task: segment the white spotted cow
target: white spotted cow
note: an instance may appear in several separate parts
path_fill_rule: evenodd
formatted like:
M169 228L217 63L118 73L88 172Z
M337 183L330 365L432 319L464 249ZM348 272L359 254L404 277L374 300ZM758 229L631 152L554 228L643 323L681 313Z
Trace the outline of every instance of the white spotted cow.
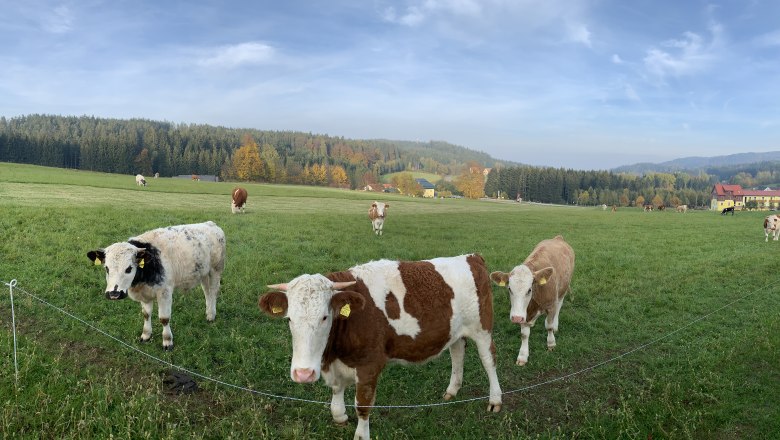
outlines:
M681 213L686 213L688 209L688 206L686 205L678 205L676 208L676 212Z
M449 349L452 361L450 381L444 396L445 400L453 399L462 385L466 338L474 340L490 384L488 411L497 412L502 408L501 391L496 373L495 350L492 337L493 314L491 285L483 257L474 254L412 262L379 260L327 275L302 275L287 283L267 286L274 290L259 297L259 307L270 316L288 318L292 341L291 380L300 383L316 382L321 375L332 391L331 412L335 423L346 423L348 418L344 401L344 390L348 386L356 383L356 408L358 420L354 438L369 440L369 412L375 401L377 382L387 363L422 363L440 355L445 349Z
M170 323L173 293L175 288L190 289L200 284L205 294L207 321L214 321L216 314L216 303L225 262L226 244L224 231L212 221L203 223L172 226L151 230L127 241L115 243L104 249L89 251L86 256L97 265L105 265L107 287L105 293L107 300L120 300L128 297L141 303L144 320L143 330L140 339L143 343L149 341L152 335L151 315L153 310L153 301L157 300L159 320L163 327L162 336L163 349L171 350L174 344Z
M559 234L555 238L541 241L521 265L515 267L510 273L498 272L491 273L491 279L500 286L508 285L511 307L509 320L521 326L521 346L516 363L522 367L528 362L530 329L540 315L546 314L545 325L548 333L547 340L548 349L552 350L556 345L555 334L558 329L558 317L565 296L569 289L571 277L574 269L575 257L574 251Z
M139 174L138 173L135 177L136 183L139 186L146 186L146 181L143 175Z
M383 225L389 204L375 201L372 204L369 210L369 218L372 222L373 231L377 235L382 235L383 229Z
M778 241L780 238L780 217L774 214L766 217L764 221L765 238L765 242L768 242L769 235L773 236L773 241Z

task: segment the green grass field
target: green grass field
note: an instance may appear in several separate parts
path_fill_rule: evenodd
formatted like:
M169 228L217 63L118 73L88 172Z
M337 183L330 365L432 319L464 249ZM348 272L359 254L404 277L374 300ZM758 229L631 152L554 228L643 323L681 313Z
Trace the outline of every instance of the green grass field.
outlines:
M134 177L0 163L0 281L18 280L18 287L64 309L151 356L229 384L276 395L320 401L331 399L323 383L303 385L289 381L290 334L285 322L261 315L256 302L267 284L287 282L299 274L334 271L379 258L412 260L480 252L491 270L508 270L521 263L538 241L561 233L578 253L572 289L562 309L556 351L546 352L546 333L541 319L531 333L529 365L515 367L520 329L509 322L506 288L494 287L499 380L505 393L502 413L486 413L487 399L441 406L424 406L441 402L451 372L447 353L424 366L389 366L380 380L376 405L422 405L418 408L376 408L371 415L371 434L380 439L462 438L671 439L780 439L780 284L777 260L780 242L764 242L761 211L722 216L709 211L648 213L626 208L614 213L595 208L559 207L458 199L431 200L383 194L391 204L383 237L373 236L366 211L376 194L321 188L248 184L249 199L246 215L231 215L229 194L235 184L149 178L149 187L136 187ZM333 425L327 405L292 401L258 394L197 378L200 391L183 395L171 393L163 382L172 367L136 352L17 290L15 295L19 364L18 383L14 378L10 303L7 286L0 285L0 399L0 438L115 438L119 439L252 438L351 438L356 425L353 409L347 427ZM176 350L164 353L155 310L152 344L136 343L143 327L139 304L129 300L114 302L104 300L104 273L86 258L85 253L159 226L214 220L228 236L228 256L215 324L206 323L201 290L175 293L172 318ZM468 343L462 400L488 396L488 382L472 345ZM582 371L572 376L528 389L532 386Z

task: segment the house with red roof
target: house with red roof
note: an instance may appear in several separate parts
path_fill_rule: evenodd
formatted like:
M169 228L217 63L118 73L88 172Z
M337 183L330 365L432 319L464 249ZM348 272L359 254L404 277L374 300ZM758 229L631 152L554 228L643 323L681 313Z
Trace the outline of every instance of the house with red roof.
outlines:
M768 188L763 190L744 189L739 185L734 185L718 183L714 185L711 195L711 210L722 211L724 208L733 207L737 210L745 209L745 204L751 201L756 201L758 209L764 210L780 208L780 190L772 190Z

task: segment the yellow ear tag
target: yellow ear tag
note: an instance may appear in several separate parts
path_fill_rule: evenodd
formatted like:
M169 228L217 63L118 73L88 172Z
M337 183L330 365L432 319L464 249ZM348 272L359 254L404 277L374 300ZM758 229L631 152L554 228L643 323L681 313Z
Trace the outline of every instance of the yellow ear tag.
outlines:
M540 279L538 284L541 285L545 285L547 283L547 279L546 278L542 278Z
M100 264L101 266L101 262L99 258L97 256L94 261L94 264L99 266Z
M503 280L499 282L498 285L503 287L504 286L506 285L506 281L505 283Z
M348 303L341 308L339 314L345 317L349 317L349 316L351 312L350 304Z
M142 269L144 268L145 260L143 259L141 259L138 264L138 267Z
M283 310L283 308L277 306L273 306L271 310L273 314L278 314L282 312Z

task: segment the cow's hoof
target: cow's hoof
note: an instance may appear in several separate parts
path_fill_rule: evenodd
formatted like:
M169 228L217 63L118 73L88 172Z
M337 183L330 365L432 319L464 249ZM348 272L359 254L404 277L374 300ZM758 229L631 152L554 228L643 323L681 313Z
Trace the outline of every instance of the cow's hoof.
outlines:
M143 343L149 343L151 341L151 337L147 338L149 339L144 339L143 337L139 337L138 340L138 342Z
M527 362L528 361L519 359L516 361L516 365L521 366L523 366L527 364Z
M163 346L163 350L166 351L172 351L174 347L172 344L171 345L165 346Z
M445 393L443 397L444 400L447 401L451 400L455 397L454 395L449 393Z
M552 351L554 350L556 346L554 345L550 346L547 347L548 351Z
M501 411L501 407L502 407L501 403L496 404L490 403L487 408L488 412L490 412L497 413Z
M336 417L333 417L334 423L339 426L347 426L348 422L348 417L345 413L344 415Z

